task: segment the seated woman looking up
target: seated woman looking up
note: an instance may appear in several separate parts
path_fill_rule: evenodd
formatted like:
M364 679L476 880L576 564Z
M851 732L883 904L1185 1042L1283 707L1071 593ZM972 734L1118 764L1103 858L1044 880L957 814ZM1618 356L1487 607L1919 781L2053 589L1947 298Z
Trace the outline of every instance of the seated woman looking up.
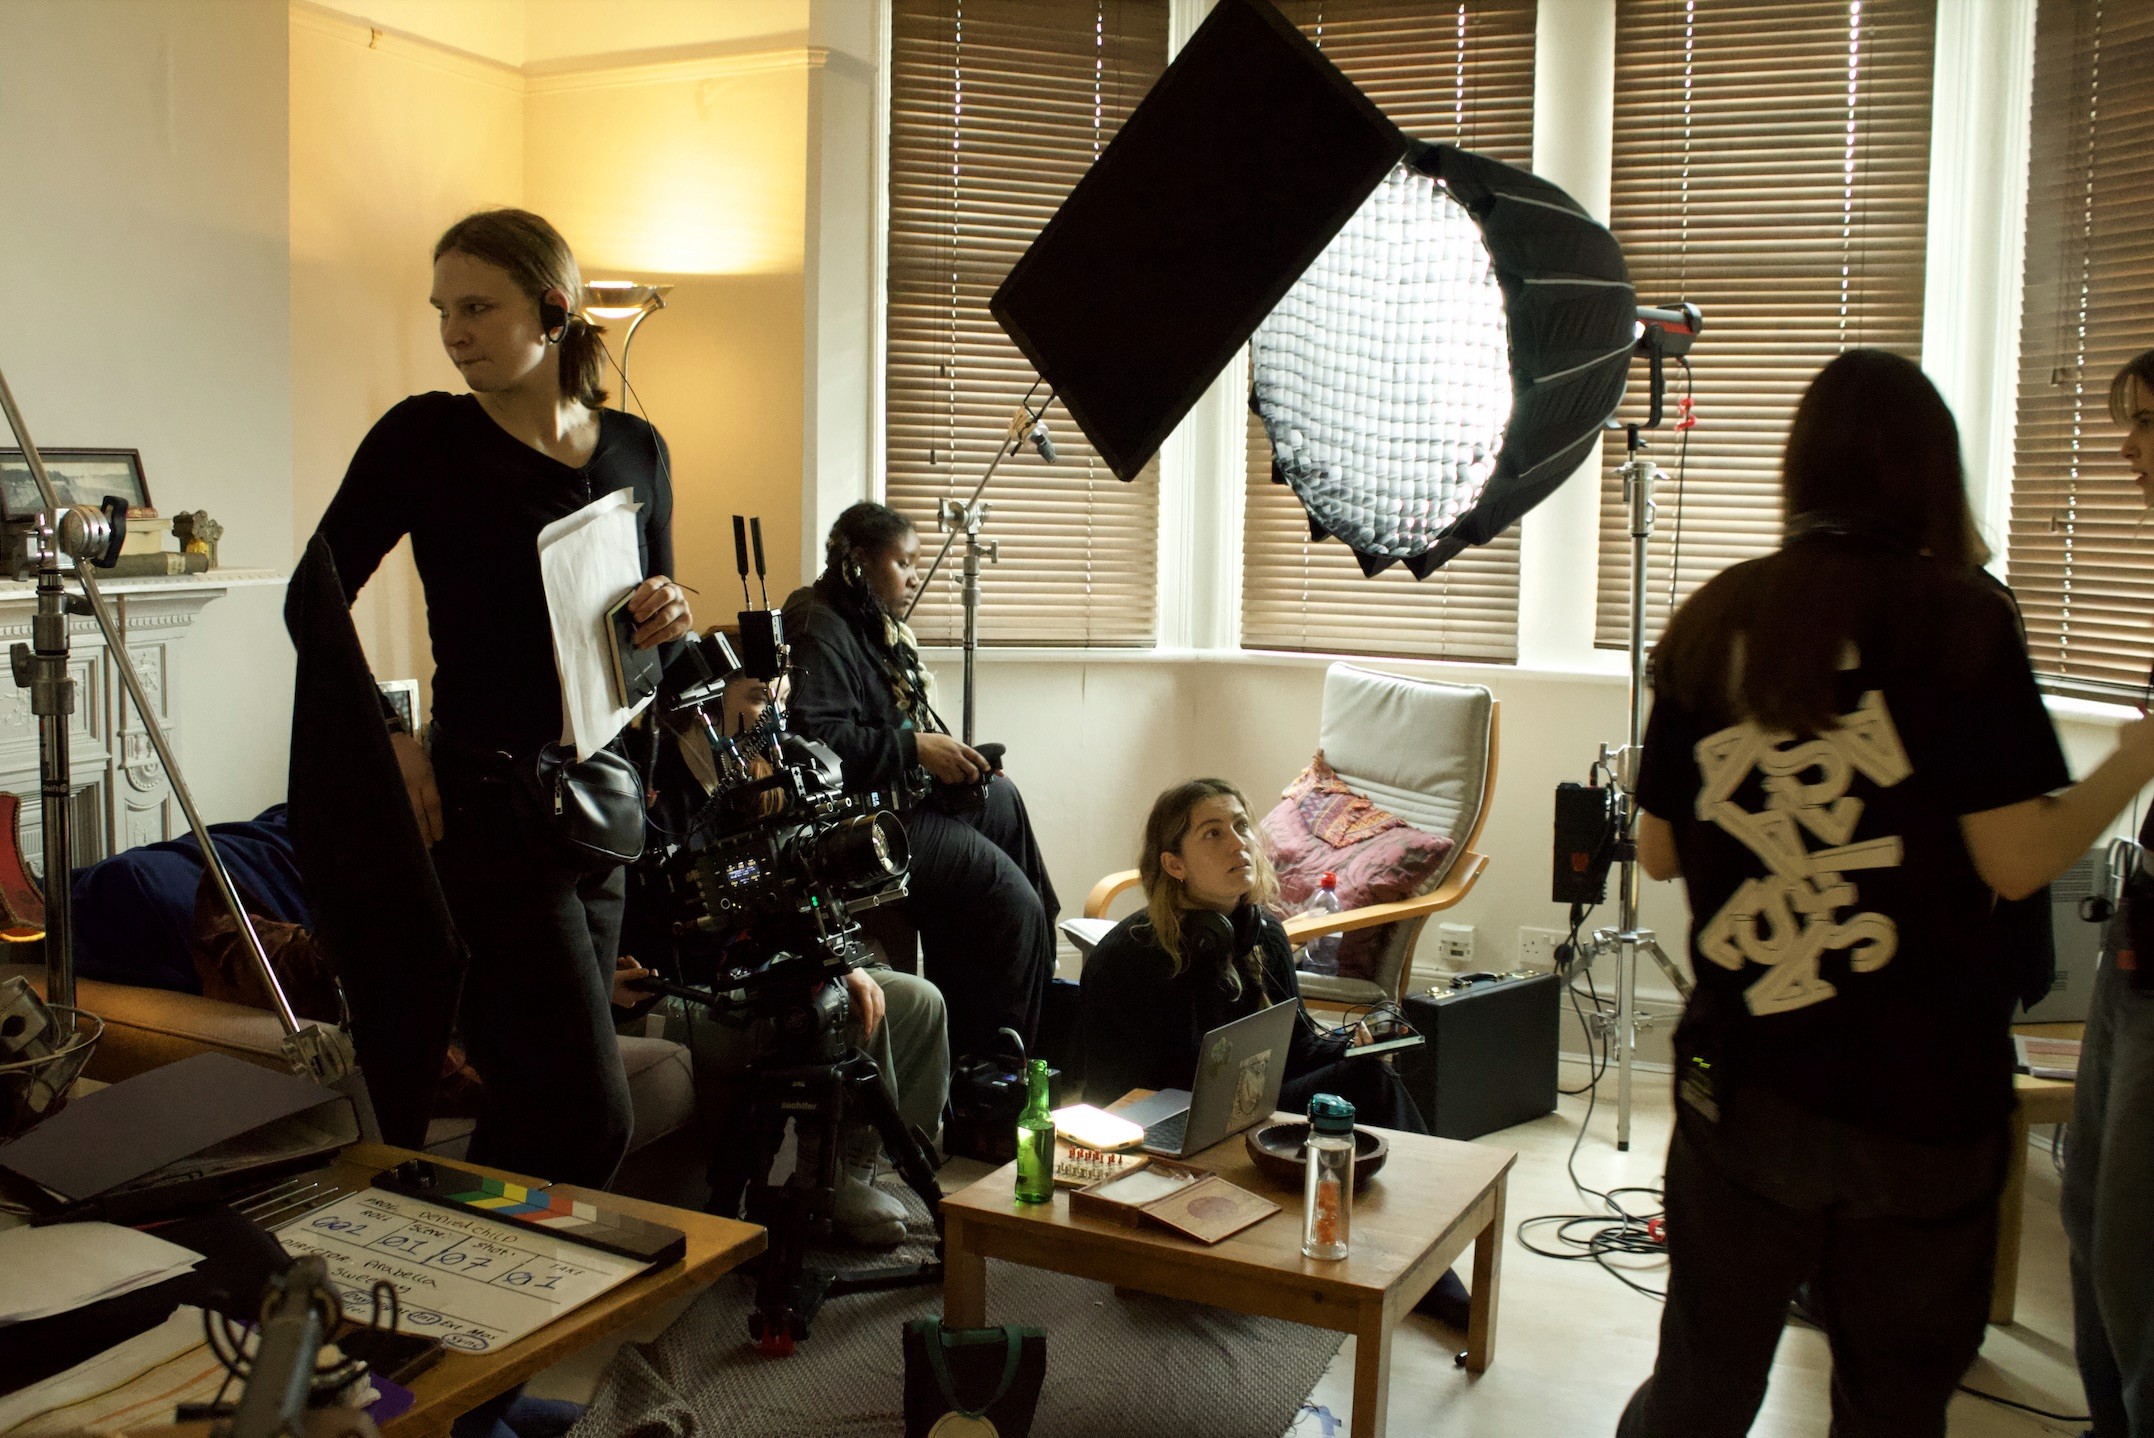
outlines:
M910 520L883 505L863 501L842 512L830 531L823 574L785 601L785 627L796 665L790 715L794 731L825 743L841 757L847 791L888 793L901 802L911 855L909 915L920 932L925 974L945 995L952 1052L965 1057L991 1048L996 1030L1007 1025L1032 1044L1053 967L1057 902L1017 787L974 750L948 733L932 705L932 686L903 615L919 581L914 567L920 540ZM976 808L905 799L916 769L948 785L980 784Z
M1132 1089L1191 1089L1205 1034L1277 1002L1298 1000L1290 945L1281 924L1261 906L1277 899L1278 882L1258 842L1244 797L1223 779L1195 779L1166 790L1155 802L1145 825L1139 870L1147 907L1110 930L1084 963L1081 992L1087 1098L1109 1105ZM1348 1098L1365 1124L1425 1134L1423 1118L1391 1068L1379 1058L1346 1059L1350 1039L1326 1033L1305 1016L1295 1027L1279 1102L1284 1111L1302 1112L1317 1092Z

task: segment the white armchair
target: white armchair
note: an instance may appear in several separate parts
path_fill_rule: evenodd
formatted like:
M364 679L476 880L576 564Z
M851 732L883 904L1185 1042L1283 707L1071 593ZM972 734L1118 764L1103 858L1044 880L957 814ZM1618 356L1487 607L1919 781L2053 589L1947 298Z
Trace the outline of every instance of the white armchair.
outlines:
M1487 816L1495 779L1498 749L1498 704L1487 688L1406 678L1336 662L1326 674L1319 744L1328 763L1353 790L1422 830L1451 838L1452 852L1416 897L1325 915L1295 915L1284 922L1289 939L1298 947L1321 935L1386 928L1373 980L1301 974L1303 999L1318 1006L1344 1009L1402 995L1421 930L1431 915L1458 904L1470 891L1489 861L1474 849ZM1139 881L1135 869L1101 878L1088 897L1083 911L1088 919L1103 919L1115 897Z

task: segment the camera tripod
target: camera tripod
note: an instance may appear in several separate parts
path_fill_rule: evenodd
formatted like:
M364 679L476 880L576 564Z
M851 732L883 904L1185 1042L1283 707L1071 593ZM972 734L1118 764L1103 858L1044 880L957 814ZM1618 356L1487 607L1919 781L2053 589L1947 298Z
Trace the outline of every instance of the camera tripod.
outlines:
M769 1230L768 1248L758 1263L756 1297L748 1328L765 1357L789 1357L829 1297L941 1281L943 1266L940 1192L926 1138L905 1126L874 1059L838 1039L848 1011L841 986L828 983L764 1013L778 1035L772 1052L750 1059L745 1100L731 1107L715 1138L706 1211L730 1217L740 1213ZM809 1240L829 1225L841 1176L843 1119L848 1109L872 1123L893 1166L926 1207L936 1226L935 1256L927 1262L896 1263L838 1273L811 1271L804 1266ZM813 1171L780 1185L769 1179L790 1120L802 1162L813 1158ZM647 978L640 986L720 1012L735 1007L720 993Z

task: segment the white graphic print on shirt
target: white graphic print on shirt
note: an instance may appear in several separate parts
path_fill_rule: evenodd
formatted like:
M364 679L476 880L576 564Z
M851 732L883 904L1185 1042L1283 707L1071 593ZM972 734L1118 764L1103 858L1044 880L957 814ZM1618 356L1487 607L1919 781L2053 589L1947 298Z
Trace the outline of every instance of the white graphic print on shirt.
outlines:
M1886 836L1849 844L1864 804L1847 792L1858 772L1882 790L1904 781L1913 771L1881 693L1871 690L1831 731L1806 741L1744 721L1702 739L1694 750L1703 782L1694 804L1697 818L1714 823L1748 847L1770 870L1766 877L1747 879L1700 933L1698 943L1705 957L1732 971L1748 961L1767 970L1744 991L1747 1008L1761 1016L1793 1011L1835 997L1836 987L1821 977L1819 959L1826 950L1851 950L1850 965L1859 974L1888 964L1897 949L1897 928L1891 916L1873 911L1838 917L1859 903L1858 887L1844 876L1851 871L1898 867L1904 855L1900 836ZM1755 769L1762 773L1767 808L1754 814L1732 798ZM1828 847L1809 849L1805 829Z

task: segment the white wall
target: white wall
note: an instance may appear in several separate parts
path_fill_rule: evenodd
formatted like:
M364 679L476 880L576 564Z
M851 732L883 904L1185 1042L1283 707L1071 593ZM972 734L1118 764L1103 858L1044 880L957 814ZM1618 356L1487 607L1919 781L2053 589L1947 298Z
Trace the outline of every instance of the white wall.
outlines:
M58 0L11 0L0 8L0 155L6 155L7 194L0 206L0 359L38 445L138 448L160 510L206 509L224 524L223 564L286 568L292 559L290 360L286 163L286 17L282 6L251 0L136 0L123 7ZM190 675L178 709L186 775L208 819L247 817L285 793L292 652L281 623L281 589L239 590L209 605L190 638Z

